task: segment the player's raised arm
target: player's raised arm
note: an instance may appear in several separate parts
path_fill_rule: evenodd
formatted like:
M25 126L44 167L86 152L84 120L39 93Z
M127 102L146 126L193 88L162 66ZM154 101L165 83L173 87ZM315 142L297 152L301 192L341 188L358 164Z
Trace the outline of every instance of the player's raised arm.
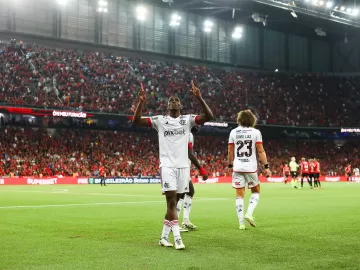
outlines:
M140 87L139 98L140 99L133 117L133 123L137 125L144 126L148 127L151 126L151 122L149 118L145 117L142 117L142 113L143 107L146 101L146 92L144 91L142 83L141 83Z
M196 124L200 124L198 125L204 124L204 123L214 119L214 116L211 110L202 97L199 89L194 85L193 81L191 81L192 87L190 91L191 91L194 96L198 99L200 103L202 108L203 114L199 115L197 118Z
M202 168L199 162L195 156L193 150L193 148L189 146L188 149L188 157L193 165L199 170L200 174L203 178L203 180L207 180L208 179L208 175L204 168Z

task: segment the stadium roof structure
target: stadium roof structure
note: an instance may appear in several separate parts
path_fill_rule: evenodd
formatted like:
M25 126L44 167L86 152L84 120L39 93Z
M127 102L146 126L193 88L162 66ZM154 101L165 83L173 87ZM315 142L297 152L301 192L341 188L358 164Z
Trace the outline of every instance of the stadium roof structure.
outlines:
M215 18L223 20L231 20L237 23L248 24L252 24L263 28L264 20L267 28L296 34L309 37L321 36L322 31L326 33L327 38L339 40L344 40L344 36L353 37L358 36L360 31L360 14L358 8L360 9L360 0L358 6L355 0L256 0L147 0L143 2L148 2L159 6L171 8L175 11L184 11L200 15L211 18ZM321 31L314 31L319 28Z

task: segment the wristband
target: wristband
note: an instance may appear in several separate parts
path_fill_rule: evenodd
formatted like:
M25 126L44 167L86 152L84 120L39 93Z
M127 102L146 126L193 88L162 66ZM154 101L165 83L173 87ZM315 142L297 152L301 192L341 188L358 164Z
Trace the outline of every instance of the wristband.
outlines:
M233 164L228 164L228 168L233 168Z
M205 170L203 169L205 168L200 167L200 171L199 169L201 175L206 175L207 174Z
M269 164L265 164L264 167L265 169L269 169Z

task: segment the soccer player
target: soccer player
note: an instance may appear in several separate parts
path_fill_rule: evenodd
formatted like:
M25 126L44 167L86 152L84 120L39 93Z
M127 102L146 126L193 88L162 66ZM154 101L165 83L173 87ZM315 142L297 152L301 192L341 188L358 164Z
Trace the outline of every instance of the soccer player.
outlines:
M238 113L237 122L239 126L230 132L228 147L228 167L233 168L232 185L236 190L236 210L239 221L239 230L245 230L245 220L247 220L252 227L256 227L256 225L253 217L253 213L258 203L260 195L260 185L257 173L257 165L256 150L257 150L260 160L264 166L264 170L265 176L270 177L271 173L264 148L263 148L261 132L254 128L257 120L256 116L249 110L243 110ZM247 184L252 193L247 211L244 217L244 203L245 185Z
M180 230L182 232L190 230L195 230L197 226L196 226L190 222L190 214L192 206L192 200L194 196L195 192L194 186L191 180L191 173L189 176L189 191L181 195L181 196L177 204L177 209L178 217L180 217L180 213L183 205L184 205L184 209L182 227ZM189 136L189 142L188 147L189 155L188 153L189 161L189 168L192 162L198 170L199 170L203 180L207 180L208 176L207 172L202 168L199 162L195 156L193 151L194 139L193 135L198 131L197 127L193 127Z
M320 177L320 167L321 169L319 159L314 159L315 166L314 173L314 186L321 188L321 184L319 179Z
M360 176L359 178L360 174L360 171L358 167L355 167L353 170L353 172L356 183L360 183Z
M287 184L288 179L290 175L290 168L287 163L285 163L283 169L284 183Z
M292 179L291 181L292 185L293 188L297 188L297 184L295 183L297 183L298 171L299 166L296 162L296 161L295 157L291 157L291 160L289 164L290 170L291 175Z
M347 176L347 181L350 182L351 180L351 166L349 163L345 168L345 176Z
M300 162L301 168L301 188L303 188L303 180L305 177L308 182L311 188L312 188L312 184L310 182L308 178L309 174L309 165L305 158L303 157L301 160L301 164Z
M142 112L146 99L146 93L141 83L139 97L140 99L133 117L133 122L138 125L154 128L157 131L159 140L159 150L162 190L165 194L167 207L162 233L159 243L160 246L171 247L174 245L168 239L171 230L173 233L175 244L175 249L186 249L180 234L176 207L178 199L178 194L184 193L188 187L190 170L188 160L188 143L190 130L193 126L202 124L213 119L214 117L212 112L202 97L199 89L192 83L191 93L198 99L204 113L200 115L181 115L181 104L179 98L173 96L169 98L168 103L169 115L160 115L149 117L142 117Z
M315 172L315 168L316 164L315 164L313 159L309 159L308 165L309 169L309 183L312 183L309 185L312 185L314 177ZM315 180L314 182L314 188L315 186Z
M105 179L106 175L105 170L105 168L100 162L99 173L101 186L104 186L102 185L106 186Z

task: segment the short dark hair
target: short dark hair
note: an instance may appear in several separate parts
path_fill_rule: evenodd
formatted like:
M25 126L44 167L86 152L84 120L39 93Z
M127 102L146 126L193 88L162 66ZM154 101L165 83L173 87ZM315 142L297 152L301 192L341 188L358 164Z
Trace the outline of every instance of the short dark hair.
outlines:
M255 127L257 121L257 117L250 111L252 110L243 110L238 113L237 122L240 125L244 127Z

